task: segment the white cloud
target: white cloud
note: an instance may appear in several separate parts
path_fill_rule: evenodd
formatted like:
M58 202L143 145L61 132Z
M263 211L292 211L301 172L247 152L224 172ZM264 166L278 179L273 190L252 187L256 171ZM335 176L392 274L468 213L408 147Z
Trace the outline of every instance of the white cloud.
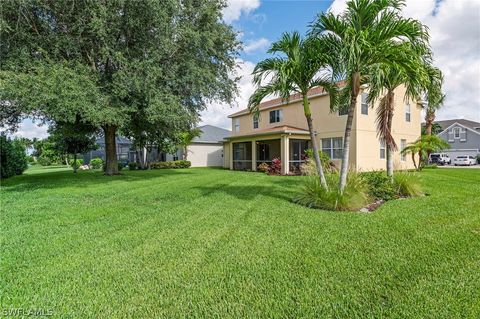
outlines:
M480 121L480 0L444 0L439 2L435 0L407 0L403 15L420 20L429 27L430 39L435 57L435 65L441 69L445 76L444 90L446 94L445 105L438 111L437 119L465 118ZM346 7L346 0L335 0L330 7L329 10L335 13L341 13Z
M208 106L208 108L201 113L201 121L200 125L204 125L206 124L213 125L228 129L231 129L231 120L226 116L245 108L248 102L250 95L254 93L255 87L252 82L253 78L252 74L255 64L249 61L244 61L239 58L238 63L237 76L240 76L240 80L238 84L239 94L234 104L232 105L228 105L224 103L213 103Z
M31 139L35 137L38 138L44 138L48 137L47 128L48 130L48 125L45 124L41 125L35 123L30 119L26 119L20 124L19 129L11 136L18 137L25 137Z
M228 0L227 6L223 11L223 18L226 23L230 23L239 19L242 14L247 14L256 9L260 6L260 0Z
M268 47L270 45L270 41L268 39L264 38L260 38L260 39L249 41L247 43L244 48L244 52L248 54L250 54L257 51L265 51Z

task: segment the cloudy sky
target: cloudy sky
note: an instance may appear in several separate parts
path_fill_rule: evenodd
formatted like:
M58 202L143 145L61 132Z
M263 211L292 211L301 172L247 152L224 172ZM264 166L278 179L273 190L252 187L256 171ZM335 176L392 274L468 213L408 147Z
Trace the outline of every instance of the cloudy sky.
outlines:
M447 96L444 106L438 112L437 119L465 118L480 121L480 0L407 0L404 15L420 20L429 27L432 47L434 51L436 64L444 73L445 79L444 90ZM229 0L229 5L224 11L224 20L235 28L244 44L244 48L238 60L238 73L241 77L239 84L240 93L234 105L227 105L216 103L209 105L207 110L202 113L202 124L210 124L230 129L231 125L227 115L245 107L249 97L254 88L251 82L251 73L256 63L268 56L266 52L270 44L279 38L282 32L296 30L305 34L309 23L313 21L317 13L327 10L340 13L345 6L345 0L319 1ZM23 123L17 135L29 137L46 137L46 127L40 127L28 120Z

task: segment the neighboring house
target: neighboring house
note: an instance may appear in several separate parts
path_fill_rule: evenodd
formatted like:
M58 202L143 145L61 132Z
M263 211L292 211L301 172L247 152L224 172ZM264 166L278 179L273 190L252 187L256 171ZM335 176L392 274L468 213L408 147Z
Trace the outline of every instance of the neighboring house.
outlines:
M135 151L131 150L132 143L129 139L120 136L116 136L116 140L117 158L118 160L127 161L133 161L135 157ZM105 161L105 141L103 136L99 136L96 140L96 144L100 147L96 150L83 154L83 159L85 164L89 164L91 159L96 158L100 158Z
M223 166L223 139L230 136L230 131L217 127L209 125L199 127L201 134L193 140L191 144L187 146L187 159L192 162L192 167ZM138 152L132 148L132 141L124 137L116 136L117 159L124 162L136 162L138 156L146 156L142 150ZM98 137L96 142L100 147L96 150L83 154L84 163L89 164L90 160L94 158L100 158L105 160L105 143L103 137ZM160 153L158 157L156 150L152 150L151 157L153 160L166 161L178 160L183 158L183 152L180 148L173 154Z
M259 117L255 117L246 109L228 116L232 119L232 136L225 139L224 146L225 161L223 166L236 170L254 170L263 162L270 163L274 157L280 158L282 163L282 174L296 173L304 160L305 150L311 147L310 138L300 95L295 94L286 102L279 98L261 103L259 107L260 113ZM378 103L373 109L365 103L367 95L365 90L359 96L352 129L350 156L349 162L351 169L364 171L386 169L386 155L385 144L378 139L375 122ZM329 107L329 96L320 88L313 88L309 93L314 127L319 148L329 156L339 168L343 151L343 139L347 116L345 112L337 112L331 113ZM400 156L400 150L416 140L420 136L421 130L421 106L412 101L404 101L405 88L398 88L395 92L395 113L392 126L393 134L399 150L394 153L394 167L398 169L414 167L410 156Z
M210 167L215 166L222 167L224 162L223 153L223 140L231 135L231 131L210 125L200 126L199 128L201 132L199 136L193 139L191 144L187 146L187 160L191 161L193 167Z
M436 121L442 129L438 136L447 141L450 145L450 149L441 152L448 154L452 160L459 155L468 155L475 156L480 154L480 123L478 122L462 119L452 119L454 120Z

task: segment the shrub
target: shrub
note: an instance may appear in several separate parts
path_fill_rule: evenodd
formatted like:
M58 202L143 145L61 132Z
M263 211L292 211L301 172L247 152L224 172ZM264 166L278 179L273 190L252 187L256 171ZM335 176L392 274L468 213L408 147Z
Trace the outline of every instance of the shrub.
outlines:
M151 168L154 169L175 168L173 169L180 168L188 168L191 166L191 162L186 160L177 160L175 161L153 162L150 165Z
M91 168L95 169L99 169L102 168L103 164L103 160L100 158L94 158L90 160L90 164Z
M50 166L52 163L51 159L48 157L44 156L40 156L37 161L40 165L45 166Z
M117 162L118 171L120 171L125 167L125 163L121 162ZM102 170L105 171L106 169L106 162L103 162L102 166Z
M405 171L400 172L396 172L394 175L394 186L397 192L400 196L409 197L417 197L423 195L422 189L421 188L421 184L418 175L413 172Z
M28 164L34 164L35 162L35 158L32 156L27 156L27 160Z
M293 200L297 203L308 207L328 210L347 211L357 210L365 206L368 202L368 197L365 183L359 174L354 172L349 172L347 179L347 184L342 194L338 188L339 174L328 174L326 175L328 190L321 185L318 176L310 176L306 178L303 187L303 193Z
M301 165L301 171L303 175L317 175L315 159L314 158L312 149L308 149L305 153L305 163ZM332 173L337 171L335 164L331 161L329 155L321 151L318 151L324 172L327 173Z
M266 163L264 162L259 165L258 164L257 170L261 172L268 173L270 168L270 166Z
M139 167L138 166L137 162L129 162L128 166L129 168L129 170L135 170Z
M75 163L74 160L70 160L69 163L70 166L72 167L76 166L76 168L77 168L83 165L83 159L77 159Z
M20 142L7 138L4 136L0 136L0 178L7 178L16 175L21 175L28 167L26 152L25 148Z
M367 188L368 195L373 199L378 200L384 200L386 201L400 197L392 182L392 179L387 175L385 171L372 171L370 172L361 173L361 176L364 180L366 184Z
M480 154L476 156L477 164L480 164Z
M277 157L272 159L272 163L269 168L268 173L274 175L279 175L281 172L281 160Z

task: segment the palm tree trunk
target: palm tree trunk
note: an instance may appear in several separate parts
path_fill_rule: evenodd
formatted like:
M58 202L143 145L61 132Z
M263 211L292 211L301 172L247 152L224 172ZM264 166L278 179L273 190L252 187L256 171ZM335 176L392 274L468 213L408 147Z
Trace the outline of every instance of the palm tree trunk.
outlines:
M433 123L435 119L435 111L431 109L427 109L426 115L425 118L426 124L425 129L425 133L427 136L431 136L432 134L432 129ZM429 161L431 152L429 151L427 151L427 161L428 159Z
M320 158L317 144L313 127L313 121L311 115L307 93L303 94L303 101L304 111L306 118L311 140L316 168L322 185L326 190L328 187L324 173L322 164Z
M416 163L415 157L415 153L413 151L411 154L413 163L416 171L417 169L418 171L418 167Z
M388 104L387 125L390 137L390 141L386 142L386 164L387 176L393 178L393 150L395 145L394 142L392 135L391 137L392 131L393 113L394 107L393 102L394 104L394 95L393 91L391 91L387 94L389 94L388 99Z
M353 123L353 119L356 106L357 99L357 95L352 94L351 97L350 105L346 124L343 145L343 153L341 165L340 176L340 180L339 184L340 192L344 192L343 191L346 185L349 163L349 158L350 144L351 134Z
M340 176L339 186L340 192L344 191L347 181L348 170L349 166L349 158L350 144L351 134L353 123L353 119L356 107L357 102L357 98L360 91L360 72L356 72L352 74L351 85L350 104L346 124L344 137L343 152L341 167Z

